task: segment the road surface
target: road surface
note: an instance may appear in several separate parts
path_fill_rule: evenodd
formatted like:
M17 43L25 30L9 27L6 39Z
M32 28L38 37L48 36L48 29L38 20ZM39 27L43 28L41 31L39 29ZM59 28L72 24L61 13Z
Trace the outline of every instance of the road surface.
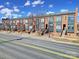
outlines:
M23 37L22 40L15 40L18 38L22 38L18 36L16 36L5 34L0 34L0 59L79 59L79 46L74 45L70 45L66 44L53 42L41 40L35 39L33 39L29 37Z

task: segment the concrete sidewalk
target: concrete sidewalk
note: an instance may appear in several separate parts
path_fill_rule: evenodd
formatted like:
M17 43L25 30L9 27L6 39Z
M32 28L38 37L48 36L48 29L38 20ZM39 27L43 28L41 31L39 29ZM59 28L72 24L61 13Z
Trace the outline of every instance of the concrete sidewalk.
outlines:
M49 38L49 36L47 35L45 35L41 36L36 34L38 33L32 33L30 34L21 32L17 33L19 32L10 32L4 31L0 31L0 33L5 34L18 36L27 37L35 39L43 40L55 42L68 44L79 45L79 39L77 39L66 37L58 37L54 36Z

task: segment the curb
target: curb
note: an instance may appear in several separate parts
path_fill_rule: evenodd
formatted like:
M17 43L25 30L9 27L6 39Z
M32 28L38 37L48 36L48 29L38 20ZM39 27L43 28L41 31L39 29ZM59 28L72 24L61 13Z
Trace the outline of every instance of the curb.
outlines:
M24 37L29 37L35 39L48 41L59 43L66 44L79 46L79 44L77 43L70 42L58 41L52 38L42 36L42 37L35 36L33 35L34 36L26 34L13 33L9 33L9 36L10 35L16 35ZM2 33L4 32L0 32L0 33L5 34L7 34L9 32Z
M49 41L58 43L65 44L74 45L79 46L79 44L78 43L66 42L62 41L58 41L52 38L45 38L46 40L44 41ZM40 38L36 38L36 39L43 40L45 39ZM31 38L33 38L32 36ZM35 39L35 38L34 37L34 39Z

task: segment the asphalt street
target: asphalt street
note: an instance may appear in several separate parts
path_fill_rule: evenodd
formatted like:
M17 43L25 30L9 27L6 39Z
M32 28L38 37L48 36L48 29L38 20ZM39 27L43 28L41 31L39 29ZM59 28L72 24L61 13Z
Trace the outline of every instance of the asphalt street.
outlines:
M35 39L28 37L23 37L11 35L5 34L0 34L0 59L79 59L79 46L75 45L71 45L62 43L59 43L47 41ZM22 38L22 40L15 40L18 38Z

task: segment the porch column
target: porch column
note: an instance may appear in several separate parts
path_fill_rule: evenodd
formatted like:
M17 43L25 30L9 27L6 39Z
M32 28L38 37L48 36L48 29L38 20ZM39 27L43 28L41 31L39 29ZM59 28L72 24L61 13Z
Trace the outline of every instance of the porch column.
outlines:
M76 7L75 15L73 16L75 16L74 21L74 33L76 36L77 30L77 21L78 11L78 7Z
M30 21L30 19L28 19L28 30L29 32Z
M54 16L54 33L56 33L56 16Z
M45 17L44 20L44 28L46 28L46 23L48 26L48 17Z
M74 22L74 34L78 33L77 32L77 17L75 13L74 17L75 15Z
M34 18L33 25L35 25L35 28L34 28L36 32L36 18Z

